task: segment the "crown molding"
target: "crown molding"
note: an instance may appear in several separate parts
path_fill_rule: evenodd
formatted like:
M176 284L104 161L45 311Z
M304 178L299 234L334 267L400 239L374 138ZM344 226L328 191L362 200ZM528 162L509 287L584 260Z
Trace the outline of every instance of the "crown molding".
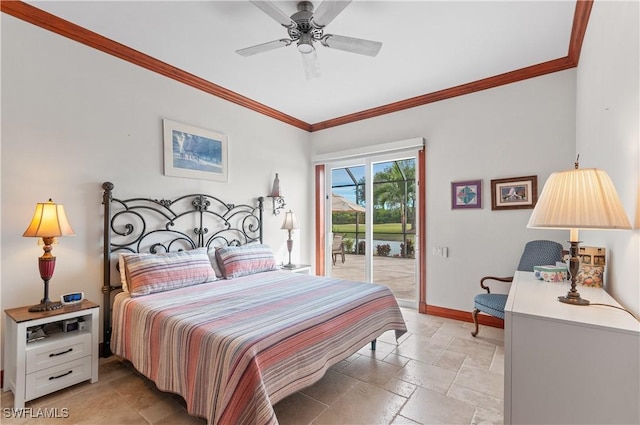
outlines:
M4 13L83 44L215 96L309 132L317 131L384 115L516 82L572 68L578 65L580 53L594 0L577 0L575 10L573 24L567 56L472 82L392 103L312 124L310 124L227 89L126 46L21 1L0 1L0 10Z
M306 131L310 131L310 124L281 112L185 71L117 42L30 5L21 1L0 1L0 8L2 12L85 45L116 57L220 98L273 118Z
M593 4L593 0L577 0L567 56L472 82L377 107L317 123L311 125L311 131L317 131L412 108L467 94L500 86L572 68L578 65L580 53L590 14Z
M568 69L576 66L568 57L564 57L539 64L457 86L426 94L370 109L321 122L311 125L311 131L317 131L387 114L404 110L484 90Z
M572 30L568 52L568 57L574 62L576 67L578 64L582 46L594 0L578 0L575 9Z

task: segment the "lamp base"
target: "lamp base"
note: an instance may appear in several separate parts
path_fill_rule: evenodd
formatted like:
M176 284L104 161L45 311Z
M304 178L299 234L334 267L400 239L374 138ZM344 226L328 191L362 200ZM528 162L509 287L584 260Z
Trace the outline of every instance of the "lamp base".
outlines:
M580 265L580 261L578 256L579 250L579 241L577 241L577 235L572 235L572 240L570 241L570 251L569 272L571 276L571 284L570 289L565 296L559 296L558 301L569 304L581 306L585 306L590 305L589 300L583 299L576 288L577 284L576 283Z
M579 295L577 297L569 295L565 296L560 296L558 297L558 301L569 304L582 306L586 306L590 305L590 301L586 299L581 298Z
M288 263L290 264L283 265L282 268L287 269L295 269L296 267L296 265L294 264Z
M46 300L37 305L30 307L28 311L31 312L40 312L54 310L59 309L63 306L61 302L53 302L49 300Z

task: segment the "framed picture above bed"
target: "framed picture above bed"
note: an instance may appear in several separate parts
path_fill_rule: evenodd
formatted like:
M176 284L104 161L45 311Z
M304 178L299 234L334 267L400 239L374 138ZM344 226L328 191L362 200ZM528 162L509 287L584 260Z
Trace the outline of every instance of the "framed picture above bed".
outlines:
M228 143L226 135L210 130L203 129L193 126L172 121L167 119L163 119L164 147L164 175L169 176L228 182Z
M492 200L492 210L527 209L533 209L537 201L538 194L537 185L537 176L529 176L499 179L491 180Z
M473 180L469 181L451 182L451 197L452 209L478 209L482 208L482 180Z

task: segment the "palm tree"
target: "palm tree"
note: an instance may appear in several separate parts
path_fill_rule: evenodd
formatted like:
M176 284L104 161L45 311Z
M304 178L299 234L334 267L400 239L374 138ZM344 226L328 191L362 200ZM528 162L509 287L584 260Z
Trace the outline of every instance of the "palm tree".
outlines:
M406 236L407 232L407 220L412 228L415 220L414 214L415 208L415 159L406 159L388 162L386 167L382 171L378 171L374 176L373 189L373 204L375 221L384 222L388 211L395 211L399 212L405 248L410 246ZM362 204L365 199L365 183L363 177L358 182L355 188L356 198ZM405 249L404 254L409 255L408 249Z
M415 159L407 159L390 162L388 167L374 175L374 185L373 189L375 204L382 208L396 209L400 209L400 216L403 230L403 234L406 230L406 219L407 213L412 212L414 208L415 198ZM409 220L413 225L413 214L409 214Z

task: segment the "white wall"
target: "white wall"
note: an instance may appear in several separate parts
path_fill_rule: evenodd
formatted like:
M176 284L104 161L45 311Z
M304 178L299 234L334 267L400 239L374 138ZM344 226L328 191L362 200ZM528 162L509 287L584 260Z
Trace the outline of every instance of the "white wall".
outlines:
M312 173L308 166L310 150L308 133L181 84L1 13L2 35L2 65L1 262L2 309L38 303L44 291L37 267L37 257L43 253L36 239L22 237L37 204L50 198L63 204L76 236L60 238L52 253L57 257L56 271L51 282L51 299L63 293L81 290L91 300L102 305L102 225L101 184L105 181L114 182L116 197L146 196L161 199L194 192L210 193L233 203L251 203L255 198L269 194L274 176L278 171L288 207L297 213L302 229L296 232L293 260L307 262L313 259L310 241L313 234L312 214L308 204ZM230 162L229 183L224 183L163 176L162 117L224 133L229 137ZM264 222L265 242L273 246L280 261L287 261L286 232L280 229L283 215L275 217L267 209Z
M596 1L593 7L584 41L577 75L576 150L580 155L580 166L584 168L600 168L606 171L613 181L629 218L635 229L631 231L582 231L580 239L587 245L608 247L609 255L607 289L620 303L640 315L640 132L639 128L640 106L639 64L640 40L639 27L640 15L638 2L608 2Z
M491 211L490 179L537 175L539 192L550 173L573 167L575 144L575 70L568 70L363 121L321 131L311 135L313 153L317 154L418 137L426 138L427 266L427 304L470 312L473 307L473 297L480 291L479 280L484 275L510 276L515 270L525 242L535 239L549 239L564 243L569 232L526 229L531 210ZM483 178L483 210L451 210L450 182ZM433 246L449 247L449 258L431 256Z

